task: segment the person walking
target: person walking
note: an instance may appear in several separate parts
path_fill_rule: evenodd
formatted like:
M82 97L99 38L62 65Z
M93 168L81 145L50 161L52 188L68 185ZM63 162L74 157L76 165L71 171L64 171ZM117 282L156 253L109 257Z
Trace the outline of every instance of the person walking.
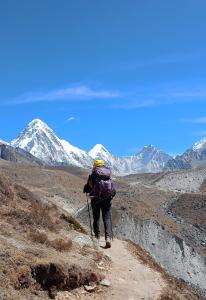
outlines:
M83 192L88 194L91 199L91 204L93 216L93 228L94 234L98 244L99 244L100 234L100 210L102 213L102 217L104 226L105 234L105 239L106 243L105 248L110 248L111 246L112 231L111 210L112 200L115 196L116 192L114 185L111 179L111 172L110 168L106 167L103 160L95 160L93 167L92 172L89 176L87 182L84 187Z

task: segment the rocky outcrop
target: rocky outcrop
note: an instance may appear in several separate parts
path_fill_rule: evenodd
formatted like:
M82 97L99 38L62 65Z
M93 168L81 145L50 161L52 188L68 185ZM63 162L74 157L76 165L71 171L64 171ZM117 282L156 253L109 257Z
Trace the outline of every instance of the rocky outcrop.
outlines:
M38 165L43 165L43 164L39 159L35 157L31 154L22 149L13 147L5 144L0 144L0 158L4 160L21 163L33 164Z
M46 264L39 264L32 266L31 270L32 276L41 286L44 290L48 290L50 297L54 299L56 295L57 291L61 290L66 291L77 288L83 285L89 285L92 283L99 283L102 278L100 274L95 273L91 270L83 269L79 266L73 265L64 265L52 263Z

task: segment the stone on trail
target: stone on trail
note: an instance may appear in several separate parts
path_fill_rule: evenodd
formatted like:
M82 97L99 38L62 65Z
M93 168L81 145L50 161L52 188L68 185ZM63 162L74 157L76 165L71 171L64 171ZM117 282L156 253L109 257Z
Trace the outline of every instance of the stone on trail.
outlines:
M94 285L90 286L91 285L84 285L85 290L88 292L93 292L96 288L98 286Z
M111 282L107 279L103 279L100 283L102 286L106 286L107 287L111 286Z

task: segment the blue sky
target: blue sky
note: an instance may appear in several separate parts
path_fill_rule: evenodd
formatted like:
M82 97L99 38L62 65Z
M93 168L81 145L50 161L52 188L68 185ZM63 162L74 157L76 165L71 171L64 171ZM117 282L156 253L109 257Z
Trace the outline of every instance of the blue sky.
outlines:
M51 126L60 137L83 149L88 150L96 143L102 143L113 153L119 155L135 154L143 145L152 144L172 154L180 153L206 134L206 21L205 17L206 5L205 0L185 0L177 1L153 0L149 1L129 0L125 1L109 0L102 1L90 0L23 0L0 1L0 109L1 113L0 124L0 138L10 141L34 118L40 118Z

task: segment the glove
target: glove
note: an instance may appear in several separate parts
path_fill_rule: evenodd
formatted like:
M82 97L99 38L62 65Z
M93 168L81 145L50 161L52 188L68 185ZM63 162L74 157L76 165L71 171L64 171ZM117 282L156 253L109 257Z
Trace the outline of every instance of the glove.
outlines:
M88 193L88 188L87 184L85 184L83 189L83 193Z
M90 193L92 189L91 188L88 184L85 184L84 188L83 189L83 193Z

